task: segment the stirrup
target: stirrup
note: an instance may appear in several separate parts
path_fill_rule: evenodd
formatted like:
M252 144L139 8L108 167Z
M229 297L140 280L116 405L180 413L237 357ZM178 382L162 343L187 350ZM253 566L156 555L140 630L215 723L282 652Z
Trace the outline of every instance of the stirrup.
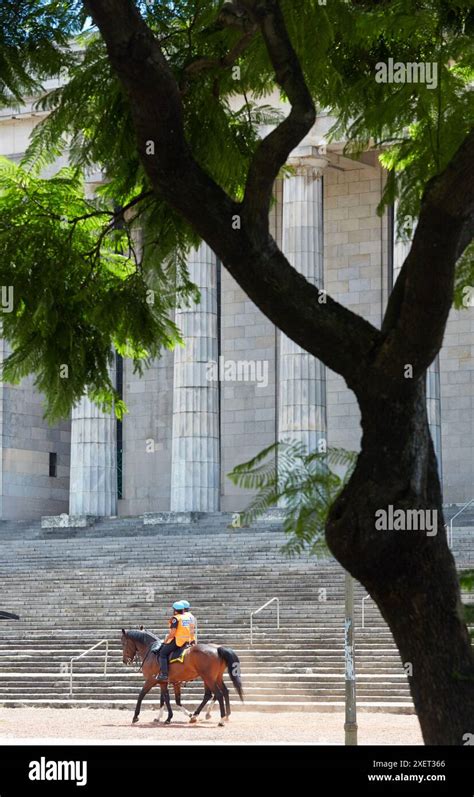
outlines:
M161 681L165 682L168 681L168 675L165 675L161 673L160 673L155 676L155 677L157 681Z

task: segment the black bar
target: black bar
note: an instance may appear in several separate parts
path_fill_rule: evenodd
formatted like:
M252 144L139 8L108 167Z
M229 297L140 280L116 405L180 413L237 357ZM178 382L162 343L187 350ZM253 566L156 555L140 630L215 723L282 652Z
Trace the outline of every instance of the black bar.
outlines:
M171 744L86 746L0 746L0 797L12 797L24 792L34 794L102 794L106 784L108 796L113 790L120 795L145 793L150 788L176 788L180 783L198 790L239 793L245 785L268 783L265 793L272 791L271 782L297 793L312 786L315 794L331 795L345 789L347 794L439 795L454 795L458 797L472 797L474 779L472 750L468 747L411 747L393 746L373 747L302 746L279 745L272 746L183 744L175 741ZM65 774L68 779L52 780L32 780L29 776L46 778ZM56 762L79 762L79 767L73 771L69 766ZM83 785L78 786L71 776L76 776Z

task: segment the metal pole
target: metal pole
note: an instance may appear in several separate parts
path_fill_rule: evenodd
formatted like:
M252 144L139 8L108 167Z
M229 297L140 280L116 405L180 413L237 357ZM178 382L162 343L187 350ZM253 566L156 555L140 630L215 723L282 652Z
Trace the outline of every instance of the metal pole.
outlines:
M353 746L357 744L357 733L356 690L355 658L354 653L354 592L352 576L346 572L345 577L345 723L344 727L345 733L345 745Z

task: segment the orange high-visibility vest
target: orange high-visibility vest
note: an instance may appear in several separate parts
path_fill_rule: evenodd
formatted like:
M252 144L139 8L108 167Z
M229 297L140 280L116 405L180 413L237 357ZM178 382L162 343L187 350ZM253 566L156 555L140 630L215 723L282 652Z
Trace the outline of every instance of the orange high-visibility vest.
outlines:
M176 631L175 638L177 646L180 647L192 641L194 634L194 624L192 616L188 611L183 614L177 614L176 617L178 624Z
M196 619L192 613L188 612L190 616L191 620L191 624L190 627L192 639L191 641L196 641Z

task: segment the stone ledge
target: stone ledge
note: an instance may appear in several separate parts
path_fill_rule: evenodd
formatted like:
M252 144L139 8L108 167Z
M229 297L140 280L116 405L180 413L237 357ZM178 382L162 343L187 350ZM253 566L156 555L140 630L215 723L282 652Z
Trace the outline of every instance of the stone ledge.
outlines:
M70 515L63 513L64 514L53 516L42 516L41 521L41 528L44 529L69 528L83 528L93 526L95 523L96 517L91 515Z
M143 518L143 525L176 524L188 524L197 522L202 517L203 513L197 512L172 512L167 511L163 512L156 512L144 513Z

